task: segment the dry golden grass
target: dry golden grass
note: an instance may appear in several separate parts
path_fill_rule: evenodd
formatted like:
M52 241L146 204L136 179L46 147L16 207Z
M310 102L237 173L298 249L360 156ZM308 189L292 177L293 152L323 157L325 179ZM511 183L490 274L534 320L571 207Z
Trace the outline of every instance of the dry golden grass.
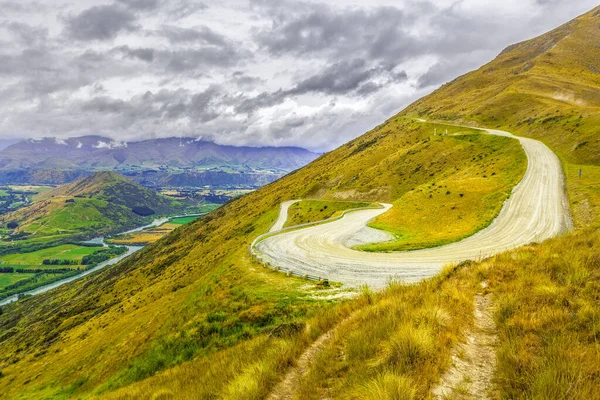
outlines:
M590 230L519 250L496 258L482 266L483 273L487 278L496 303L495 317L499 336L497 351L498 363L495 375L496 389L502 398L528 399L600 399L600 309L598 305L600 290L600 234L597 230Z
M567 188L575 225L578 228L600 227L600 166L592 165L582 165L566 164Z
M372 251L388 251L412 249L437 246L456 241L473 234L487 226L499 213L503 203L510 195L512 189L521 179L527 167L527 160L519 143L514 140L479 135L475 138L469 135L455 139L466 142L458 146L467 147L464 152L469 154L469 144L476 140L486 149L470 159L471 163L461 169L447 170L432 177L430 181L416 187L395 201L392 209L368 224L373 227L394 233L397 239L390 243L362 246L362 249ZM436 163L436 157L432 157L428 170Z
M478 280L463 268L447 268L440 276L416 285L407 286L394 284L380 294L366 291L362 294L364 306L360 307L349 321L336 329L334 340L327 345L317 357L307 375L303 379L296 397L301 399L334 398L384 398L396 399L399 393L405 393L406 398L425 398L443 370L449 366L451 347L460 340L462 332L473 324L473 297L478 287Z
M351 313L352 309L347 306L342 306L334 310L330 309L300 324L281 325L263 335L218 352L207 357L200 357L138 383L98 397L108 399L146 399L155 396L166 399L224 398L231 399L262 399L267 396L281 377L309 343ZM359 306L358 301L354 306Z

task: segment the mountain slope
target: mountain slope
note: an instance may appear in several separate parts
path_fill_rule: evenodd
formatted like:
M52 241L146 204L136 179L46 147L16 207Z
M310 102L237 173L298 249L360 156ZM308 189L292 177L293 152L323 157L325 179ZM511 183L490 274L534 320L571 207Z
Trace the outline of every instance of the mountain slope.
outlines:
M265 333L282 325L300 323L317 312L331 307L331 303L306 294L304 281L287 280L285 276L270 271L252 260L248 253L248 246L256 235L266 232L277 216L280 202L287 199L314 197L331 200L393 201L415 191L431 190L431 183L450 185L469 178L478 184L465 188L463 198L456 192L452 199L465 215L474 210L485 211L489 219L499 210L511 184L518 182L522 172L522 151L511 139L473 133L468 129L421 123L399 117L277 181L230 203L196 222L181 228L122 263L75 283L6 307L0 322L6 335L0 337L6 351L0 361L2 373L15 378L10 386L2 386L9 380L0 380L0 392L6 392L9 398L22 390L37 396L55 396L80 381L74 393L112 390L151 376L165 368L198 357L211 357L234 345L245 346L248 340L263 340ZM16 354L19 343L27 343L30 349L44 349L46 355L36 359ZM496 176L484 177L486 165L506 166L510 174L502 175L503 168L498 168ZM213 390L208 383L200 397L213 395L224 388L220 382ZM40 376L34 384L25 384L24 370ZM442 221L431 221L430 230L450 230ZM474 217L465 227L466 231L475 229L480 220ZM463 135L433 136L434 129ZM494 195L491 211L485 201L474 201ZM430 202L447 201L448 197L436 195ZM283 352L282 356L293 357L293 352ZM42 367L47 361L57 368ZM58 307L62 310L60 314L52 312Z
M107 171L103 171L77 181L71 184L62 186L50 192L45 193L41 198L64 197L96 197L104 199L111 203L131 208L136 207L145 207L153 209L157 215L163 215L172 210L172 201L157 193L133 182L118 174Z
M600 32L600 6L584 15L552 31L531 40L508 47L493 61L477 70L456 79L408 107L402 114L432 119L475 124L490 127L495 127L540 140L553 149L563 161L574 219L577 226L600 226L600 206L598 180L600 176L600 138L597 128L600 124Z
M600 123L600 32L600 8L596 9L550 32L528 41L508 47L493 61L477 70L456 79L410 106L404 113L449 121L475 121L487 127L501 127L519 134L541 140L551 147L566 161L576 164L600 164L600 138L597 133L597 127Z
M123 169L136 167L151 168L162 166L183 168L198 167L220 167L224 166L269 169L278 169L286 171L296 169L315 159L317 155L302 148L290 147L240 147L219 145L211 142L187 138L177 138L157 139L132 142L121 142L98 136L85 136L65 140L52 138L24 140L0 151L0 168L9 170L26 168L43 169L58 167L66 169L95 169L100 168Z
M14 221L19 225L8 239L14 241L13 245L20 247L30 244L48 244L83 239L126 230L148 223L153 217L180 212L184 209L184 204L172 201L151 190L134 183L121 176L111 172L100 172L91 176L44 193L34 204L11 213L0 216L0 224L4 225Z
M598 316L592 302L598 287L597 235L584 233L499 256L482 264L467 263L418 286L393 286L381 296L366 291L359 298L337 306L338 292L278 274L251 260L247 247L258 234L266 232L276 219L281 201L308 197L331 200L396 201L416 190L430 190L443 179L456 184L469 177L495 193L504 193L506 182L494 187L486 185L486 166L495 162L518 169L519 152L510 151L512 142L490 143L486 135L464 135L469 130L413 122L410 118L421 114L458 121L471 116L478 122L511 119L494 124L524 135L539 136L568 162L587 163L582 180L567 174L569 196L585 196L591 204L600 197L593 174L598 166L594 153L571 150L570 144L589 137L578 129L563 138L564 120L520 124L499 107L496 96L513 96L507 86L515 77L498 75L498 87L481 86L470 98L443 88L368 133L278 181L230 203L170 235L118 265L52 291L5 307L0 318L0 371L0 393L6 398L84 397L90 395L102 398L264 398L309 344L340 322L343 328L312 367L310 376L300 381L304 397L358 397L395 390L422 399L451 362L450 350L472 325L473 295L481 290L480 279L490 279L490 291L500 296L497 319L502 328L499 364L503 368L495 378L504 397L549 398L572 395L564 387L586 398L581 383L597 375L594 348ZM539 78L568 81L588 55L566 49L571 67L538 71ZM515 112L526 114L520 108L546 113L558 103L528 92ZM565 104L558 113L581 115L580 127L592 127L598 115L584 106ZM410 203L420 208L434 201L436 214L445 217L456 210L439 205L447 197L431 195ZM599 24L586 24L592 12L573 24L596 38ZM466 215L480 213L482 201L457 204ZM570 355L552 348L552 337L575 347ZM543 313L528 303L521 308L519 300L528 296L535 300ZM598 87L600 76L590 75L586 87ZM571 374L575 365L592 372L588 375ZM479 71L461 78L465 83L483 74ZM434 136L434 129L463 135ZM504 197L500 195L494 205L498 208ZM509 51L500 57L518 57ZM592 208L592 221L600 214ZM569 44L579 50L580 43Z

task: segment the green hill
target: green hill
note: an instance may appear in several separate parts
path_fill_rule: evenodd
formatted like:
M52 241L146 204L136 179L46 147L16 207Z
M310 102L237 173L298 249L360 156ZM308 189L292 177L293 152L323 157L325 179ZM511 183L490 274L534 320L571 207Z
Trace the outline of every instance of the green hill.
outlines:
M45 198L60 197L68 197L80 198L91 197L106 201L113 204L131 209L138 208L148 208L152 210L154 215L164 215L173 211L173 208L181 205L174 203L167 198L124 177L113 172L104 171L99 172L70 184L59 187L54 191L45 194Z
M438 90L375 129L276 182L236 200L178 230L121 263L76 282L3 308L0 318L0 392L3 398L70 398L159 399L206 398L256 399L266 397L295 365L301 354L319 338L324 340L294 384L297 398L426 398L450 367L456 346L476 328L474 310L489 301L497 344L491 352L498 358L490 390L499 398L598 398L598 290L600 286L597 230L591 228L600 218L596 205L600 199L597 140L592 129L598 118L594 94L600 84L600 76L585 65L598 53L599 8L567 26L505 51L496 61ZM251 260L247 246L275 222L281 201L302 198L336 201L394 202L398 211L379 222L397 234L408 217L424 204L436 213L427 223L398 234L404 245L425 246L435 232L435 244L464 237L489 222L524 171L523 153L510 139L487 136L464 128L415 122L413 116L498 127L544 140L565 162L569 194L574 208L587 204L588 220L576 212L579 231L569 236L506 253L480 263L464 263L416 286L393 285L378 295L365 289L356 299L346 300L343 292L276 273ZM549 98L553 85L572 90L575 102ZM547 64L546 59L562 59L560 64ZM457 229L449 229L447 221L456 222ZM448 129L449 136L433 135ZM322 335L334 328L329 340ZM583 169L581 180L573 171Z
M25 251L28 246L42 246L90 238L123 231L149 223L154 218L183 211L187 204L173 201L155 192L112 172L100 172L91 176L44 193L34 204L11 213L0 216L0 224L8 228L8 224L17 223L18 227L5 238L5 242L0 247L11 252L15 246Z

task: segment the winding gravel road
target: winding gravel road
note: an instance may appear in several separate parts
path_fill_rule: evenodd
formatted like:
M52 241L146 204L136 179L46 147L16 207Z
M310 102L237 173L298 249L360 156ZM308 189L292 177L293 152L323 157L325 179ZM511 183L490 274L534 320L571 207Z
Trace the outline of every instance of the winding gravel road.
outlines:
M254 255L272 266L302 274L316 275L351 286L366 284L374 288L384 287L390 279L412 282L435 275L446 265L463 261L480 259L533 242L538 242L565 232L572 227L568 201L565 192L563 172L558 158L549 148L539 141L515 136L507 132L495 130L484 130L490 134L504 136L519 140L528 158L528 167L522 180L513 190L511 196L504 204L498 216L488 227L461 241L440 247L407 252L373 253L354 250L350 246L360 243L387 241L390 235L365 226L369 221L388 210L393 205L383 204L381 209L370 209L351 212L332 222L279 233L258 241L252 248ZM278 221L270 231L281 229L287 218L287 209L298 200L283 203Z
M269 233L281 230L284 226L287 220L289 208L294 204L301 200L290 200L288 201L282 202L280 206L280 210L278 218L272 226L269 231Z

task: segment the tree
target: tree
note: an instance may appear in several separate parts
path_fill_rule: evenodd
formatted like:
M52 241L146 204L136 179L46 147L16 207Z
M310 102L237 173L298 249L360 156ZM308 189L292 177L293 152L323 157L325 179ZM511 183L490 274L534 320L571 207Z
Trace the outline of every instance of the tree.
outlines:
M143 206L136 206L131 209L132 212L138 215L143 216L149 216L155 214L155 211L147 207Z
M19 225L16 221L11 221L7 223L7 228L12 229L16 229Z

